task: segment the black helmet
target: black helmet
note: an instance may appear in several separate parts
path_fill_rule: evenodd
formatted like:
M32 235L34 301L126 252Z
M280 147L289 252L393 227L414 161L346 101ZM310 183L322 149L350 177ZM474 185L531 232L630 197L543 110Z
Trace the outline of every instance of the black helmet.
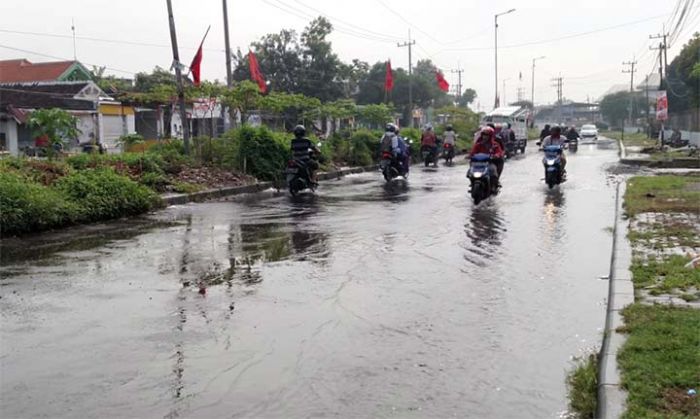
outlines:
M453 130L453 126L450 124L449 123L446 127L447 132L448 131L452 131Z
M386 126L385 131L388 132L396 133L397 129L397 127L392 123L388 123Z
M295 137L304 137L306 134L306 128L302 125L300 124L296 126L295 127L293 131Z
M559 125L553 125L550 130L551 133L556 134L561 134L562 129L561 128Z
M507 128L511 128L511 123L509 122L506 123Z

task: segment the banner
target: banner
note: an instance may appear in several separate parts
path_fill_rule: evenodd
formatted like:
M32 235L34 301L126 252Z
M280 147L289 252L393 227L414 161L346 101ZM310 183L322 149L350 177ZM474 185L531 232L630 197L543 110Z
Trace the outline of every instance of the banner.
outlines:
M657 120L662 121L666 121L668 118L668 104L667 95L666 91L660 91L657 100L657 105L656 116Z

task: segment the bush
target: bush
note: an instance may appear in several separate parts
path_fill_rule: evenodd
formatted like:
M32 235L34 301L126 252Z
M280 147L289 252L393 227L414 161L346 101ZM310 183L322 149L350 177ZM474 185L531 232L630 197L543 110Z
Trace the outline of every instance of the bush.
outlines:
M96 221L138 214L147 211L157 204L159 198L152 191L124 176L119 175L111 169L90 169L69 175L57 181L57 188L70 200L83 207L82 221Z
M280 178L290 155L290 141L285 133L276 133L264 126L256 128L248 126L230 131L225 137L225 141L230 142L225 147L227 151L226 162L234 167L262 180L276 180Z
M191 159L184 154L184 146L182 140L166 140L151 146L145 155L158 156L164 164L160 167L167 173L176 174L180 172L184 165L191 163Z
M381 131L373 131L365 129L360 129L351 135L349 147L349 154L346 161L351 165L356 166L365 166L371 164L379 159L379 145L382 135Z
M161 193L166 191L167 187L170 183L166 176L160 173L148 172L150 173L145 173L139 178L139 183L153 190Z
M81 210L77 204L69 201L59 192L51 188L41 185L26 178L17 173L7 172L0 172L0 234L18 234L58 227L76 222L80 217Z

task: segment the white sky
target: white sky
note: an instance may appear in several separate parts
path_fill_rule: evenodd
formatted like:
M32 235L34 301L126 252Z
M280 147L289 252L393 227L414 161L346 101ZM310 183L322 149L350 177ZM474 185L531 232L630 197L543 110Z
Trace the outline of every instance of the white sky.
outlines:
M407 67L407 48L397 48L395 40L377 39L377 34L394 38L406 38L410 27L417 44L414 48L414 59L431 58L445 73L451 84L456 85L457 75L449 73L460 63L463 69L463 86L476 89L482 110L492 107L494 91L493 15L516 7L516 12L499 18L499 91L506 78L506 100L514 101L518 86L524 89L524 99L530 99L531 59L544 54L547 58L538 62L535 76L535 102L542 103L557 99L551 79L560 74L564 78L563 91L566 98L582 101L596 99L614 84L629 83L629 74L622 74L622 62L637 57L639 70L635 77L642 79L644 73L659 68L653 64L655 53L648 50L649 34L661 32L663 23L670 24L676 0L433 0L429 2L410 0L228 0L231 48L246 50L250 42L265 34L289 27L301 32L306 23L322 12L344 33L334 32L331 38L334 49L345 62L357 58L371 63L391 58L394 67ZM27 58L33 61L52 60L37 53L68 59L74 57L70 26L74 18L77 36L154 44L158 46L128 45L77 39L77 56L82 63L108 66L108 74L130 77L137 71L149 71L156 65L168 68L172 60L165 0L30 0L0 2L0 59ZM203 78L226 80L221 0L173 0L182 62L189 63L207 26L212 26L205 44ZM695 4L680 36L669 51L669 63L696 30L700 30L700 4ZM629 25L582 36L526 46L513 45L556 38L623 24ZM58 34L67 38L10 33L6 30ZM292 14L270 4L296 9ZM352 35L362 30L366 38ZM11 50L6 47L22 49L33 53ZM523 81L517 80L522 71Z

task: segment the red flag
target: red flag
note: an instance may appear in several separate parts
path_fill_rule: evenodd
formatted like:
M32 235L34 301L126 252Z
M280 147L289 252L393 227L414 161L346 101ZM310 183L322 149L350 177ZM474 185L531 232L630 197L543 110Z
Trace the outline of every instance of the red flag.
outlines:
M448 92L449 90L449 84L444 77L442 73L443 72L437 71L436 74L436 78L438 85L439 88L444 92Z
M249 54L248 56L251 78L251 80L255 81L258 85L259 89L262 93L266 93L267 87L266 82L260 70L258 62L256 57L253 52L249 50Z
M388 60L386 66L385 84L384 87L385 91L392 91L394 86L394 82L391 64L390 60Z
M203 54L203 44L208 34L210 27L208 27L198 49L190 65L190 71L192 75L194 84L195 86L199 86L201 82L201 65Z
M190 69L193 79L195 86L199 86L201 81L201 63L203 55L202 45L201 44L190 65Z

